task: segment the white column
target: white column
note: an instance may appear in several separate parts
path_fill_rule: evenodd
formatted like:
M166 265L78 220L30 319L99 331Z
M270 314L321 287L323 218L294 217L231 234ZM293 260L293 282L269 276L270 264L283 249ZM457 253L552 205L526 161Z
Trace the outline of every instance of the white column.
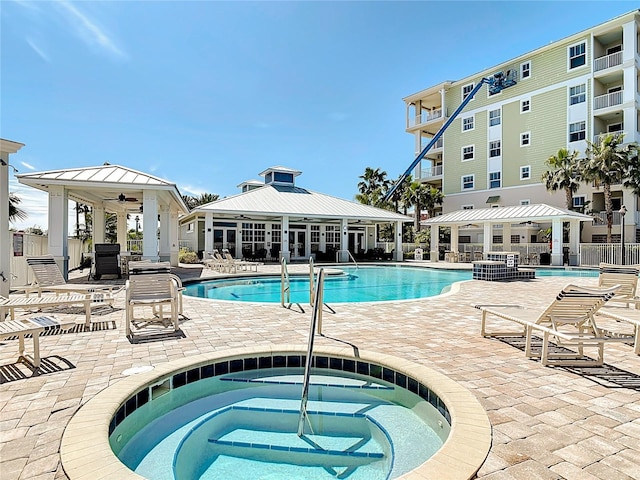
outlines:
M580 233L580 226L581 222L578 220L570 220L569 241L569 246L570 262L571 260L571 255L579 255Z
M170 261L171 246L170 235L169 216L170 217L168 205L159 205L159 219L160 217L159 226L159 255L162 261Z
M348 220L344 218L341 219L340 236L340 248L341 252L338 261L343 262L348 262L349 260L348 254L346 252L348 249Z
M98 244L105 243L105 211L103 203L98 203L93 205L92 210L92 235L93 245ZM94 252L96 247L93 247Z
M11 277L11 247L12 235L9 230L9 179L8 169L9 159L9 154L4 152L0 152L0 157L2 161L0 163L0 273L3 275L0 278L0 295L4 296L5 298L9 296ZM4 321L3 317L0 321Z
M366 230L365 247L364 245L365 252L371 249L375 248L375 243L376 227L375 225L373 226L367 226L365 232Z
M430 262L439 262L439 229L438 225L432 224L430 228L431 228L430 242Z
M169 213L169 217L168 222L170 249L169 254L170 258L170 262L172 266L178 266L179 260L179 228L178 209L171 209Z
M459 226L457 225L452 225L450 231L451 252L458 252L459 244Z
M398 221L396 224L395 247L395 256L394 260L399 261L403 261L402 238L402 232L403 222Z
M290 261L289 240L289 216L282 216L282 224L281 228L282 236L281 247L280 258L284 258L288 262Z
M493 225L488 222L483 224L483 259L487 259L487 253L492 250L493 232Z
M562 266L563 262L562 245L563 247L562 240L563 235L562 226L563 222L559 219L554 219L552 222L552 245L551 260L551 264L555 266Z
M128 236L127 220L127 216L126 212L117 212L117 242L120 246L120 251L128 251L128 244L127 240Z
M143 259L148 259L154 261L158 261L158 238L157 240L158 212L157 195L156 191L143 190Z
M68 277L68 195L64 186L52 185L49 190L48 221L48 246L49 252L55 259L66 280Z
M511 224L508 222L504 222L506 223L503 223L502 235L503 239L503 251L508 252L510 252L512 247L511 244Z
M213 212L206 212L205 215L205 239L204 250L207 252L212 252L214 248L213 225Z

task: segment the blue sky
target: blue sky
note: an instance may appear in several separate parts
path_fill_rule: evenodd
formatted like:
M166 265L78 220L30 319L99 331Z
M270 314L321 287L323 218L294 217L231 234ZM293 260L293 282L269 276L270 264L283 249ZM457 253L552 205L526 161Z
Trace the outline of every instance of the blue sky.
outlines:
M282 165L303 171L296 183L308 189L348 199L356 194L359 177L367 166L383 168L393 180L413 162L414 138L405 132L405 106L402 98L445 80L459 79L638 8L637 1L363 2L242 2L184 1L44 2L0 0L1 34L0 137L27 145L10 159L21 173L100 165L107 161L161 177L177 184L182 194L195 195L206 192L227 196L238 193L237 185L271 166ZM17 193L30 217L12 226L22 228L37 225L47 229L46 196L10 178L10 191Z

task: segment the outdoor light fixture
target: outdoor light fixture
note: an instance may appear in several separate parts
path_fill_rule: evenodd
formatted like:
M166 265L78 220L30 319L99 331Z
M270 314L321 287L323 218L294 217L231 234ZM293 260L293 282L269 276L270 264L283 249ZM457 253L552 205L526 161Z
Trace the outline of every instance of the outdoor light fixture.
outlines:
M625 265L625 255L624 234L624 221L625 215L627 211L626 207L624 205L620 208L619 213L621 217L621 265Z

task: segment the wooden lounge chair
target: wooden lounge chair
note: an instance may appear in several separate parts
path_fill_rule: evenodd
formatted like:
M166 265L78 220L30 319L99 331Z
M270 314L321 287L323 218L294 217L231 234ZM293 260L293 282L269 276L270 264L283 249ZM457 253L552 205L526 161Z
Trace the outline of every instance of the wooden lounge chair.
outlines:
M227 249L223 249L224 258L227 263L227 270L231 273L235 273L239 270L250 271L248 270L253 270L256 272L259 265L262 265L262 263L258 262L239 260L233 258L230 253Z
M19 354L18 361L32 365L36 371L39 369L41 361L39 343L39 334L47 330L54 329L60 329L65 330L73 327L76 323L72 321L65 322L51 316L40 316L42 317L27 318L16 320L0 321L0 340L18 336L19 346L18 350ZM25 336L29 334L32 336L33 344L33 355L28 357L25 353Z
M0 297L0 322L5 319L7 312L9 313L12 321L15 320L15 309L27 310L32 309L39 309L47 307L57 307L77 305L83 305L85 308L85 325L90 327L91 317L91 309L94 304L108 304L112 306L113 301L113 297L100 292L82 294L78 293L72 293L57 295L44 295L35 297L19 296L12 296L8 298Z
M85 293L100 292L111 297L123 289L123 286L99 284L81 284L67 283L52 255L46 255L45 256L29 257L26 260L32 271L35 278L30 286L23 288L27 297L32 292L37 292L40 296L43 292L64 293Z
M625 339L629 342L633 342L633 350L636 355L640 355L640 308L633 309L617 306L607 305L607 307L599 309L596 315L596 319L602 317L631 326L631 332L627 333L623 331L622 334L616 324L611 328L606 327L601 329L608 335ZM615 301L615 296L612 301Z
M526 340L525 355L530 358L540 357L543 365L555 364L572 366L585 365L603 365L604 342L615 341L626 341L627 339L610 336L598 328L594 315L607 301L612 299L619 286L608 288L587 288L570 284L564 287L544 310L517 305L475 305L482 311L481 330L482 337L524 335ZM553 339L558 347L577 347L579 356L583 356L583 347L597 347L598 356L597 360L577 358L575 353L563 351L550 353L549 342ZM487 331L487 319L490 315L516 323L523 327L518 331ZM537 354L532 351L532 337L534 333L542 335L542 352Z
M164 307L170 307L170 320L175 332L179 330L178 319L180 304L178 285L173 275L169 273L171 265L167 262L129 262L130 276L126 283L126 336L132 336L131 326L141 324L147 325L160 322L166 328L167 324L164 314ZM134 310L140 307L151 307L151 316L135 318Z
M226 263L219 254L218 250L214 250L210 252L205 251L203 255L204 255L203 262L206 267L221 272L224 268Z
M640 297L637 293L640 270L640 265L618 265L603 263L599 264L599 286L605 288L615 285L621 285L611 302L624 303L627 307L633 305L636 309L640 309Z

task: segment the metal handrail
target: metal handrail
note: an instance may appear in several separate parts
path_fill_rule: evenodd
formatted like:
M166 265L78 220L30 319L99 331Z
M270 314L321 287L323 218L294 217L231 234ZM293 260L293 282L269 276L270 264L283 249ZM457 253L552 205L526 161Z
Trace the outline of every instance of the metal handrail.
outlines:
M314 297L315 299L314 290L314 261L312 257L310 257L309 260L309 292L310 298L309 303L312 307L314 304Z
M291 288L289 275L286 263L286 259L283 257L281 260L281 305L285 308L285 303L291 304ZM286 297L286 303L285 301L285 295Z
M322 311L323 301L324 269L320 267L315 288L315 300L313 307L309 333L309 338L305 368L301 399L300 413L297 436L302 436L304 433L304 425L307 414L307 407L311 369L313 349L316 325L321 328Z
M357 270L359 267L355 259L352 254L349 250L340 250L336 251L336 262L339 263L340 253L345 252L347 253L348 257L352 260L356 267Z

